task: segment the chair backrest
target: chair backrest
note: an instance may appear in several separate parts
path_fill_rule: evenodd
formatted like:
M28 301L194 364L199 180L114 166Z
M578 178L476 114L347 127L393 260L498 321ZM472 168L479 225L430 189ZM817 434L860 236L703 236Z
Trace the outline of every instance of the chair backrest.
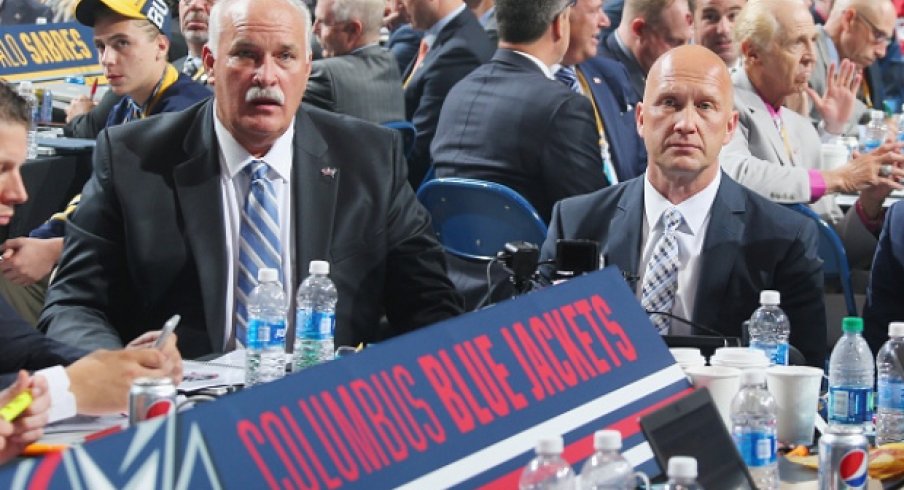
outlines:
M841 240L833 228L809 207L803 204L791 204L786 206L800 213L816 222L819 232L819 255L823 261L823 269L825 281L839 281L842 288L849 316L857 316L857 308L854 295L850 269L845 250Z
M414 146L414 144L417 132L415 127L411 122L405 121L391 121L382 123L382 126L398 131L401 135L403 140L403 147L406 158L409 158Z
M418 198L431 215L435 233L447 252L466 259L490 260L504 247L505 243L519 240L541 245L546 237L547 227L534 208L520 195L504 185L485 181L456 178L438 178L424 183L417 192Z

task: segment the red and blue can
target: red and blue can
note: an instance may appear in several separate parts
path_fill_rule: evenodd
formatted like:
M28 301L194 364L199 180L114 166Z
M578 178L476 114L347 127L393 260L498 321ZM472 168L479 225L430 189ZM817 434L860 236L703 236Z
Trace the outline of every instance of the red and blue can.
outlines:
M869 455L868 441L861 429L853 427L831 426L821 437L819 441L819 482L818 489L823 490L845 490L863 489L867 488Z

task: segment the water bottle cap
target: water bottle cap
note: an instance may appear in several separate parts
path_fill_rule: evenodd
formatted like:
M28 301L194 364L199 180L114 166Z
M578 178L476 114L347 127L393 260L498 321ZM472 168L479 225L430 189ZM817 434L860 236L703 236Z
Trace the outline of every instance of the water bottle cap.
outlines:
M848 333L861 333L863 330L863 322L862 318L856 317L845 317L842 322L842 328L843 332Z
M605 430L600 430L595 432L594 437L594 450L620 450L622 447L622 438L620 432L616 430L607 429Z
M258 270L257 278L259 283L269 282L273 282L278 280L278 273L277 269L271 268L262 268Z
M761 369L744 369L741 374L741 386L754 385L761 385L765 383L766 379L765 371Z
M904 337L904 322L893 322L889 324L889 337Z
M326 261L318 260L312 260L309 265L309 273L312 274L324 275L329 274L330 268L330 263Z
M696 458L684 456L673 456L668 461L668 469L667 474L669 478L695 479L697 476L697 463Z
M780 304L780 292L773 290L763 290L760 294L760 304L763 305L776 306Z
M560 436L543 437L536 443L535 450L536 454L541 455L552 455L561 454L564 448L563 438Z

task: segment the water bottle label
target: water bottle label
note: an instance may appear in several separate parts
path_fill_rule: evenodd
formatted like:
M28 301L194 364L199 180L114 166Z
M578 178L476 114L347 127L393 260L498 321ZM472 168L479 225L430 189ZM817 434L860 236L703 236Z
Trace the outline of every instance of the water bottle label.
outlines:
M305 339L318 340L332 339L334 337L335 323L335 314L331 312L313 311L305 309L298 309L296 317L296 322L297 328L301 333L301 337Z
M762 431L744 432L734 434L735 442L742 457L746 465L752 468L770 465L776 463L777 445L776 436L774 432Z
M763 351L769 360L771 365L788 365L789 348L787 343L769 343L758 341L750 341L750 347Z
M904 413L904 382L900 381L880 381L878 388L878 407L881 409L890 410Z
M248 324L246 342L246 348L254 350L257 349L262 349L273 346L282 346L285 340L286 330L285 320L277 320L269 321L258 318L250 318Z
M882 141L880 140L865 140L863 143L863 152L870 152L876 149L881 145Z
M842 387L837 386L829 388L829 413L830 423L851 424L859 424L872 421L873 393L871 388L857 387Z

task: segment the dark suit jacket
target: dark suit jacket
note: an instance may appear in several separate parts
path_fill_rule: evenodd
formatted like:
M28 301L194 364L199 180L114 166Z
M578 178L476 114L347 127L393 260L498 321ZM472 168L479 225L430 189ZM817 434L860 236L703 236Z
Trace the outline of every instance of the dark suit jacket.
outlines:
M440 32L416 73L412 76L405 90L406 119L415 125L417 133L413 150L408 160L409 166L409 181L416 190L430 167L430 144L434 137L441 109L444 101L451 88L473 70L490 59L495 49L483 28L470 10L466 9L451 20ZM401 78L407 80L416 62L412 61Z
M643 174L646 168L647 156L646 149L636 129L635 116L635 108L639 100L636 96L628 78L628 74L623 65L613 60L597 55L578 65L577 69L585 78L589 87L597 109L603 121L610 152L619 181L625 181Z
M548 223L553 204L564 197L591 192L608 185L603 173L598 134L593 118L590 100L569 90L564 84L547 78L538 66L526 57L507 49L499 49L491 61L472 72L451 90L440 116L435 139L431 148L437 177L462 177L493 181L510 187L526 198Z
M354 116L377 124L392 121L405 120L405 105L400 74L394 57L385 49L377 45L365 47L353 53L314 61L303 101L329 111Z
M423 36L423 32L415 31L410 24L404 24L391 33L386 45L387 49L393 54L397 61L400 73L404 73L406 69L416 58L418 51L420 42Z
M53 22L54 16L52 9L36 0L4 0L0 8L0 25L34 24L38 17L44 17L47 22Z
M22 369L33 371L57 365L68 365L88 353L80 348L67 345L49 338L44 335L25 322L5 299L0 298L0 389L12 383L18 370Z
M636 99L642 101L645 87L646 74L633 56L628 56L620 47L613 31L601 39L599 46L598 56L600 56L614 60L622 64L626 70L629 78L630 83L634 90Z
M865 325L863 334L875 355L888 337L888 323L904 320L904 302L901 297L904 293L904 204L896 203L888 209L873 263L863 315Z
M740 337L742 324L757 309L760 290L773 289L781 292L781 305L791 322L791 344L800 350L810 365L822 367L825 361L826 339L822 266L817 251L817 230L815 224L793 211L771 202L744 188L724 174L711 211L711 216L701 255L701 262L692 321L731 336ZM551 259L555 252L555 241L560 238L598 240L607 265L617 265L629 279L638 277L644 206L644 176L594 193L565 200L556 205L548 236L542 250L541 260ZM635 290L636 278L628 285Z
M226 305L226 255L218 148L213 126L213 101L209 100L178 113L168 113L108 129L100 134L95 152L95 173L84 188L81 204L70 221L57 276L49 291L39 326L57 339L85 347L116 346L160 325L175 312L183 316L177 331L181 353L188 359L222 349ZM295 242L294 278L301 281L311 260L329 260L339 296L336 337L337 345L379 340L456 315L461 303L445 273L443 253L432 232L427 212L419 205L406 179L400 137L392 130L313 108L301 108L297 114L291 185ZM390 323L383 331L378 326L384 311ZM323 171L330 167L337 170L332 178Z
M115 94L112 90L107 90L101 99L95 107L86 113L76 116L68 123L64 127L64 134L70 137L95 139L100 132L106 127L106 123L110 113L123 97Z

